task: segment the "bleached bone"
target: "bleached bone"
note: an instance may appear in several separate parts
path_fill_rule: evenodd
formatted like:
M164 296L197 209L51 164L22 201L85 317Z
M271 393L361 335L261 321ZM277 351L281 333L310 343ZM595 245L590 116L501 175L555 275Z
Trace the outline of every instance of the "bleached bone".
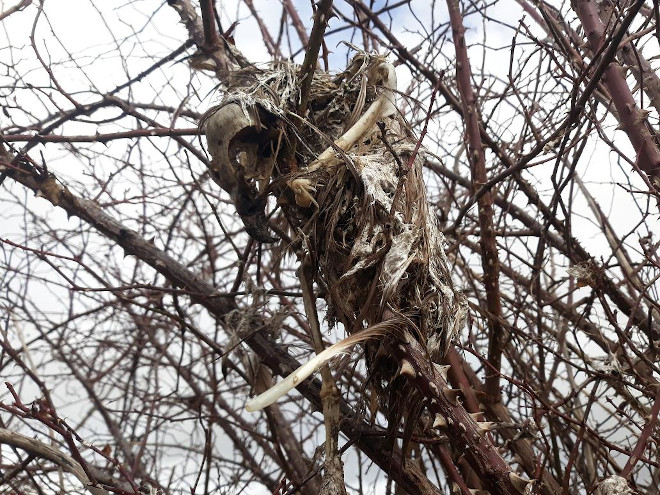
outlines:
M335 157L335 151L338 147L342 151L346 152L358 142L369 134L379 120L392 115L396 112L394 91L397 85L395 69L393 65L384 61L374 66L369 79L382 79L383 90L379 96L369 107L361 117L341 136L335 141L333 146L327 147L305 171L309 173L330 165ZM288 186L294 191L297 205L306 208L316 203L312 193L316 191L313 183L308 179L301 176L287 181ZM372 82L377 85L377 80Z
M356 344L384 334L389 329L406 322L403 318L393 318L383 322L372 326L354 334L348 337L326 349L312 358L289 375L283 380L279 382L261 394L247 402L245 407L248 412L253 412L259 410L272 404L285 395L307 378L335 357L342 354L346 353Z
M334 158L335 154L335 147L339 148L343 151L347 151L362 138L364 138L374 127L379 120L392 115L396 112L394 91L397 86L395 67L390 63L383 61L374 67L375 76L381 76L383 91L379 96L369 107L356 123L334 142L335 146L331 146L327 148L319 155L317 159L307 170L312 171L326 165L326 163Z

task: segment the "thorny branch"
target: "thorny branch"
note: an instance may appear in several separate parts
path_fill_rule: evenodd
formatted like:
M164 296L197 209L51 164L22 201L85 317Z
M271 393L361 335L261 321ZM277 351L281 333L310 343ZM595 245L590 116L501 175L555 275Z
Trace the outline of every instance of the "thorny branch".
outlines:
M657 198L659 97L657 65L658 2L518 1L526 17L502 2L433 2L255 2L171 1L81 4L86 24L69 27L53 2L7 1L0 15L5 39L1 53L0 274L0 374L13 388L0 390L0 481L15 492L106 493L248 492L265 487L272 493L319 493L324 459L343 462L346 491L404 493L612 493L657 494L660 327ZM414 206L405 171L393 179L383 173L394 160L401 171L424 154L424 193L444 234L452 279L470 301L469 324L456 335L445 361L451 368L431 365L414 325L402 324L355 346L351 357L335 358L322 383L314 377L262 414L245 414L244 403L305 362L313 351L345 337L327 300L350 303L344 277L331 283L317 277L319 256L310 258L312 285L296 275L300 231L286 227L285 215L308 235L329 182L322 180L298 191L314 199L305 210L286 184L301 177L319 146L325 165L352 160L350 177L325 177L352 183L364 165L360 152L379 145L387 159L373 184ZM210 180L208 146L197 135L198 118L232 91L291 60L309 88L291 90L308 100L287 117L299 130L295 137L276 132L262 112L258 131L245 133L235 161L257 154L269 159L277 179L254 178L269 225L281 241L267 245L248 239L231 198ZM413 129L406 139L420 148L403 151L387 117L376 114L374 144L361 134L345 146L331 147L332 136L343 135L384 92L383 82L362 84L343 42L389 55L384 62L398 66L397 112ZM376 307L383 286L374 261L395 241L398 209L390 207L381 232L351 222L374 205L366 201L338 218L323 253L362 238L373 250L336 268L372 271L357 319ZM336 379L335 415L324 443L322 412L328 375ZM323 113L329 102L318 94L337 95L341 86L347 107ZM337 213L365 192L357 186L350 195L335 194ZM287 169L273 157L297 143ZM318 313L318 321L315 346L308 326ZM388 400L403 415L388 414ZM413 338L394 344L410 328ZM498 276L486 260L500 263ZM415 307L402 316L416 318Z
M504 329L500 323L502 315L499 280L500 266L496 244L493 216L493 201L490 192L486 191L477 199L480 231L480 241L483 271L484 275L483 280L487 300L489 337L488 360L495 371L487 373L485 387L489 400L495 403L501 400L499 373L505 341L507 337ZM460 93L468 145L467 150L472 179L472 187L474 192L486 184L487 180L484 150L479 130L480 113L477 100L472 87L472 73L465 40L465 32L459 6L458 0L448 0L447 2L456 53L456 64L457 84Z
M165 253L105 213L95 203L75 196L67 189L59 185L57 179L52 175L45 179L20 170L12 178L41 195L54 205L65 210L67 214L77 216L94 227L99 232L111 239L124 249L125 255L132 255L151 266L171 281L189 291L193 301L205 307L219 319L238 309L233 300L219 297L215 288L195 275ZM383 441L377 439L378 435L369 434L369 428L358 421L341 422L342 430L349 438L358 438L357 443L365 453L381 466L393 466L399 483L413 491L419 490L420 493L432 493L436 491L423 476L411 466L401 467L401 461L383 449ZM300 365L274 342L256 331L264 323L255 322L245 341L257 354L265 365L285 376ZM321 387L318 382L309 380L300 385L299 389L312 404L315 410L322 410ZM341 414L345 419L356 416L345 403L341 404ZM204 335L197 335L198 338L205 340L206 344L222 353L217 344Z

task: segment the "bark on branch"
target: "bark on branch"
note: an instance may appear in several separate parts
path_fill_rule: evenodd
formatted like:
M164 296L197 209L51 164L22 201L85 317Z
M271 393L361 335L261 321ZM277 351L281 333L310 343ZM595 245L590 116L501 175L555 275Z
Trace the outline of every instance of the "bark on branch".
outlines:
M646 112L639 108L625 78L622 67L613 59L607 66L603 75L603 79L609 91L620 118L621 125L631 142L637 154L637 163L640 169L650 176L653 180L656 188L660 187L660 149L656 141L655 136L646 118ZM606 39L606 32L605 27L598 14L594 0L578 0L575 4L575 10L584 28L589 45L593 53L598 53L603 50ZM633 6L619 28L620 36L613 39L610 46L611 50L606 50L603 56L607 61L607 57L613 58L618 48L618 41L643 4L644 0L638 0Z
M50 461L60 467L65 471L74 475L92 495L110 495L107 491L101 487L92 485L90 480L81 465L70 456L51 446L40 441L0 427L0 444L6 444L25 451L36 457Z
M22 184L57 207L62 208L70 216L76 216L122 248L127 255L133 255L153 268L175 285L188 290L193 301L203 306L217 318L222 318L230 312L238 308L234 300L225 297L210 284L131 229L127 228L92 201L76 196L60 183L55 176L38 169L29 170L3 161L0 168L7 176ZM410 493L441 494L440 490L414 465L405 465L398 454L389 452L382 437L382 433L366 424L343 400L340 405L342 417L348 420L341 422L341 430L346 436L355 440L357 447L394 478L399 485ZM244 341L257 354L262 362L280 376L286 376L299 367L300 363L278 344L258 331L259 325L255 323L254 332ZM321 386L319 380L309 379L299 385L298 389L315 410L322 411ZM223 352L212 338L201 333L195 335L212 349Z
M501 396L499 374L506 337L506 333L500 322L502 315L499 282L500 264L496 244L493 219L493 200L491 191L486 191L478 198L478 211L483 274L483 281L486 292L487 306L489 314L488 320L489 336L488 361L494 369L486 372L485 390L491 403L501 402ZM456 77L461 96L461 101L468 145L468 155L472 176L472 189L473 193L486 184L487 180L483 142L481 138L479 117L480 113L472 86L471 68L465 40L465 30L458 0L447 0L456 54Z

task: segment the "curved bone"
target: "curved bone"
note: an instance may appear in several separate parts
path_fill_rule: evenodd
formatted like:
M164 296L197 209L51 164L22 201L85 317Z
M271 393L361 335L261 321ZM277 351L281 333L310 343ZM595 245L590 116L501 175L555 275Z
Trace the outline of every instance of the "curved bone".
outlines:
M383 91L379 96L369 107L356 123L334 142L334 146L329 147L321 153L317 159L307 170L313 171L328 164L335 157L335 149L338 148L345 152L370 132L379 120L392 115L396 112L394 92L397 85L395 67L391 64L387 62L381 62L374 67L374 75L379 77L382 81Z
M208 148L212 158L210 165L211 176L218 185L228 192L249 235L260 242L273 242L278 239L270 235L265 212L265 199L260 197L254 182L269 174L271 170L261 170L271 163L259 156L259 140L255 138L262 130L257 108L253 106L249 107L250 113L238 103L230 102L218 108L212 109L203 119Z
M321 352L302 365L284 379L256 397L247 402L245 408L249 412L257 411L272 404L285 395L307 378L336 356L346 353L356 344L382 335L392 328L405 323L406 319L395 317L379 324L371 326L344 339Z
M207 141L208 150L212 158L210 167L212 176L215 182L231 195L237 187L237 177L238 169L244 166L240 163L241 153L251 154L257 150L235 149L233 142L240 132L255 126L255 122L247 115L238 103L229 103L220 107L212 109L204 120L204 125Z

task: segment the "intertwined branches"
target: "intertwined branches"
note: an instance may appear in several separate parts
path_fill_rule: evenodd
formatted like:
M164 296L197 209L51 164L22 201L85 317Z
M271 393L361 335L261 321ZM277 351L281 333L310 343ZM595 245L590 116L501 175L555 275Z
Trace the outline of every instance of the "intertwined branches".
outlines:
M424 128L424 176L431 212L444 236L453 282L466 296L471 315L444 360L451 368L433 367L415 340L388 349L399 369L428 400L418 403L414 424L389 422L362 347L332 363L330 374L339 389L338 450L348 493L389 492L444 493L486 489L493 493L600 493L658 492L659 326L657 233L659 156L658 3L637 1L391 2L231 2L200 1L76 2L79 19L57 1L0 3L4 40L0 54L1 307L0 360L0 491L12 493L135 493L140 492L317 493L323 484L324 442L321 381L313 378L260 414L243 411L248 397L269 387L312 355L309 297L316 298L323 347L341 340L350 329L326 327L328 286L301 284L295 252L308 245L282 219L283 199L264 200L266 194L289 195L286 177L263 185L262 205L276 243L262 244L247 235L234 198L211 180L206 142L197 129L201 115L235 89L251 85L242 75L278 70L277 61L309 62L297 71L318 92L306 75L329 68L331 78L344 71L355 52L340 41L383 54L398 70L397 110L418 140ZM302 122L326 103L303 102L286 119L301 136L311 135ZM295 144L282 135L281 148L298 167L322 141ZM382 83L359 86L357 77L350 98L362 98L364 109L382 93ZM377 142L395 159L397 142Z

